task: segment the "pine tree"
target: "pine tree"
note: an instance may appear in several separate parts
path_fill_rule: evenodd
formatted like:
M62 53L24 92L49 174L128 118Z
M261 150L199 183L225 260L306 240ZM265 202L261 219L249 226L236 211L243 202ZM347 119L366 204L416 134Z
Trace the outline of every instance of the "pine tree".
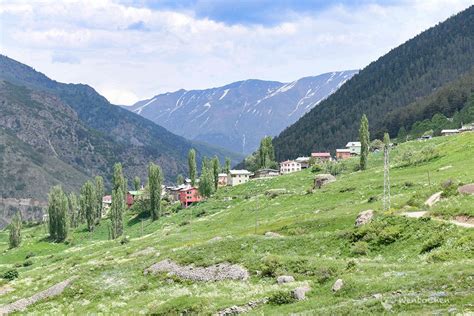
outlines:
M119 237L123 234L123 215L125 208L125 199L123 198L124 194L120 185L116 190L113 190L112 195L112 202L110 210L111 230L111 239L115 239Z
M15 248L20 246L21 242L21 233L22 223L21 216L19 212L18 211L14 217L13 217L11 222L9 226L9 247L11 248Z
M59 242L63 241L67 238L68 230L68 202L67 198L62 189L61 186L54 186L51 190L48 197L48 204L49 226L49 233L51 238L55 241Z
M88 181L81 187L81 195L80 200L81 206L81 210L85 217L87 224L88 229L91 233L94 230L96 222L97 210L96 204L97 200L95 191L95 187L92 181Z
M77 227L80 222L80 209L76 194L72 191L68 196L69 215L70 221L70 227L75 228Z
M102 201L104 194L105 190L104 189L104 182L102 177L100 176L96 176L95 179L95 183L96 207L96 223L99 223L102 217Z
M226 157L225 160L225 164L224 173L228 174L231 168L231 162L230 158Z
M140 190L141 186L141 181L139 177L137 175L134 179L134 187L135 191L136 191Z
M194 186L195 186L196 180L196 168L197 170L196 161L196 153L194 149L191 149L188 154L188 160L189 176L191 181L191 185Z
M213 174L212 167L208 159L206 157L202 162L201 175L199 185L199 193L204 197L208 197L212 194L214 189Z
M179 185L184 184L185 180L183 176L184 175L179 174L177 177L177 185Z
M360 164L360 169L362 170L366 170L368 161L369 148L370 138L369 129L369 125L368 120L365 114L361 117L361 121L359 131L359 139L361 143Z
M217 156L215 156L212 161L213 180L214 182L214 190L217 190L218 186L219 176L220 164L219 160Z
M155 164L151 162L148 168L148 184L150 199L150 214L153 221L158 219L161 215L161 195L162 187L161 189L162 179L162 173L160 167Z

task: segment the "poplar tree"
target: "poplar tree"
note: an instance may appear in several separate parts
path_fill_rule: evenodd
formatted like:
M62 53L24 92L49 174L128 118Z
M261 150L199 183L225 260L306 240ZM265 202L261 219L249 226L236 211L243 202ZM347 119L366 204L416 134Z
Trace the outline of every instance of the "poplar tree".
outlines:
M123 197L124 196L121 185L117 189L112 191L112 201L110 210L111 230L111 236L113 240L119 237L123 234L123 213L125 209L125 201Z
M214 181L214 190L217 190L218 186L219 176L220 164L219 160L217 156L215 156L212 161L213 183Z
M69 217L70 219L70 227L75 228L77 227L80 222L80 209L76 194L74 192L70 192L68 196Z
M211 166L208 159L206 157L202 162L201 175L199 185L199 193L204 197L209 197L212 193L214 189L213 176Z
M162 182L162 173L160 167L152 162L148 166L148 184L150 199L150 214L153 221L158 219L161 214L161 196L162 190L161 186Z
M360 169L362 170L366 170L368 162L369 146L370 139L369 128L369 123L367 118L365 114L364 114L361 119L359 131L359 139L361 143L360 164Z
M184 175L179 174L177 177L177 185L179 185L184 184L185 180L183 176Z
M134 179L133 184L134 182L134 188L136 191L140 190L141 186L141 180L137 175Z
M188 154L188 160L189 176L191 181L191 185L194 186L195 186L196 180L196 168L197 170L196 161L196 153L194 149L190 149L189 153Z
M68 202L67 198L62 189L61 186L53 186L48 196L48 204L49 226L49 232L50 236L54 241L59 242L63 241L67 238L68 230Z
M96 176L95 179L95 183L96 207L96 222L99 223L102 217L102 201L104 194L105 190L104 189L104 182L102 177L100 176Z
M275 164L274 159L275 161L274 147L273 149L272 139L270 136L266 136L268 137L265 137L261 140L260 145L258 152L258 168L267 168L271 167Z
M15 248L20 246L21 242L21 233L22 223L21 216L19 212L17 212L13 218L9 226L9 247L11 248Z
M228 174L230 172L231 166L231 162L230 158L226 157L225 160L225 162L224 173Z
M96 205L97 201L95 190L95 187L92 181L89 180L82 186L81 191L80 204L81 202L81 209L85 217L87 224L88 229L91 233L94 229L96 223L97 209Z
M122 194L126 194L126 186L125 179L123 175L122 163L115 163L114 166L114 171L112 181L113 186L112 191L117 190L120 188L122 189Z

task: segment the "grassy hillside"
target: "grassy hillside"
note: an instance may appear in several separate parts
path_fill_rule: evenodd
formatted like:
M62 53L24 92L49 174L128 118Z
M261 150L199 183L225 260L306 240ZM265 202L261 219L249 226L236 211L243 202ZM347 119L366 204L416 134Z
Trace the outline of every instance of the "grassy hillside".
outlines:
M357 161L345 161L346 170L332 183L313 193L307 193L315 176L309 170L268 180L258 180L239 186L220 190L215 196L199 205L166 216L155 222L146 219L142 222L137 214L127 214L125 232L130 242L108 241L107 225L104 221L94 233L88 233L83 226L75 230L66 243L55 244L47 241L44 226L36 226L23 230L24 241L19 249L7 250L8 232L0 232L0 274L16 266L20 277L1 286L15 289L0 296L0 306L28 296L73 276L78 276L62 295L30 306L26 311L36 313L59 313L176 314L180 312L210 314L230 306L244 304L252 300L287 292L304 283L312 286L306 300L287 304L268 303L253 310L250 314L282 315L292 312L311 312L317 314L362 314L387 312L424 314L473 311L472 277L474 273L474 229L464 228L430 217L417 219L401 216L402 212L425 210L423 203L431 194L441 190L441 184L450 179L455 183L474 183L474 169L466 167L474 164L474 132L453 137L438 138L425 142L408 142L394 149L391 156L392 210L381 212L383 184L382 154L372 154L369 169L363 172L353 171ZM153 276L143 274L144 269L163 259L171 259L183 264L205 266L227 261L248 268L251 278L245 281L193 282L161 274ZM474 216L471 196L450 196L433 208L436 214L447 219L460 215ZM358 212L370 209L376 210L376 218L369 224L355 229L354 222ZM295 276L296 282L278 286L274 277L285 274ZM331 287L337 278L343 279L345 285L341 291L333 294ZM287 189L287 194L267 194L268 189ZM283 236L271 238L263 235L270 230ZM154 251L140 254L136 252L152 247Z

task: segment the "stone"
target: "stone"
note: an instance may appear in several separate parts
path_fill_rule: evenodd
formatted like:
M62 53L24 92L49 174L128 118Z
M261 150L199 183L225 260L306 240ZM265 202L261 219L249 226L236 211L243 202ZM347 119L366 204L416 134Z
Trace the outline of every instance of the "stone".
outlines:
M358 215L355 222L355 226L358 227L359 227L368 223L371 221L374 215L374 211L372 210L367 210L358 214Z
M307 297L305 297L306 293L310 291L312 289L308 286L307 285L296 288L292 292L292 294L295 299L299 300L303 300Z
M294 277L292 276L282 275L284 276L279 276L277 279L277 283L279 284L290 283L295 281Z
M343 280L341 279L337 279L332 288L332 291L335 292L336 292L342 289L344 285Z
M319 174L315 176L314 181L314 189L319 189L323 186L329 183L336 181L336 179L333 175L329 174Z
M378 293L376 293L372 295L373 297L374 298L380 300L382 298L382 294Z
M461 185L458 189L458 192L462 194L474 195L474 184L467 184L462 186Z
M279 234L274 232L266 232L265 235L265 237L281 237L283 236Z

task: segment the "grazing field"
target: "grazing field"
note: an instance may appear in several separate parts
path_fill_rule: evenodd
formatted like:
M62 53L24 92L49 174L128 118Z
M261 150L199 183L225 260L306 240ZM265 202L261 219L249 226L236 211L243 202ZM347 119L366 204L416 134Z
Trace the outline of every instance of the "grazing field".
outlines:
M344 162L344 169L334 182L312 191L314 173L308 170L271 179L255 180L239 186L220 189L212 198L198 205L176 212L170 211L154 223L143 214L127 213L124 228L126 237L114 241L108 240L108 221L104 219L94 232L89 234L84 225L73 231L65 243L50 243L44 225L22 229L23 241L20 248L8 250L8 231L0 231L0 275L14 268L19 272L19 278L0 281L0 306L28 297L73 277L71 284L61 294L29 305L25 311L40 314L82 314L86 313L143 314L213 314L232 306L268 298L247 311L251 314L282 314L310 312L316 314L424 313L474 312L474 229L451 224L450 220L471 221L474 215L474 197L456 194L457 185L474 183L474 132L457 136L436 138L425 142L413 141L396 146L391 153L391 210L382 212L383 174L383 153L371 153L368 171L356 171L357 160L353 159ZM247 269L249 278L222 279L208 282L168 275L164 272L144 274L145 269L166 259L172 260L183 269L190 265L214 269L213 265L226 262ZM371 209L376 213L371 222L359 227L353 226L358 213ZM304 300L296 300L288 293L300 286L311 287ZM433 194L443 190L443 199L430 208L423 204ZM401 213L427 211L422 218L408 218ZM280 284L275 280L282 275L294 276L295 281ZM337 279L342 279L343 287L336 292L331 289Z

